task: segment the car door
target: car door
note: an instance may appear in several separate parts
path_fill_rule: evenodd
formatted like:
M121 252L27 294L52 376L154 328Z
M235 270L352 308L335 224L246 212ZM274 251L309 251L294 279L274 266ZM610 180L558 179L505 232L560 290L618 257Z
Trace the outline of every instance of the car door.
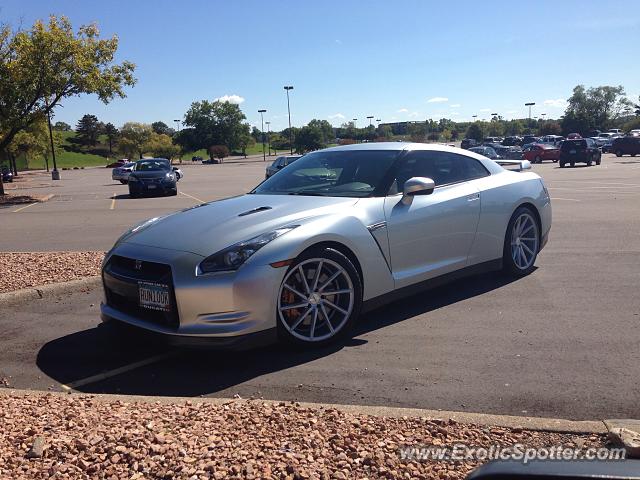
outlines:
M475 235L479 219L481 202L480 193L473 180L489 174L481 163L467 156L441 151L414 151L406 155L398 169L390 194L385 200L385 213L390 250L391 265L396 289L400 288L454 271L465 266ZM401 201L404 182L412 177L426 177L434 180L436 187L430 195L415 195L410 204L406 205Z

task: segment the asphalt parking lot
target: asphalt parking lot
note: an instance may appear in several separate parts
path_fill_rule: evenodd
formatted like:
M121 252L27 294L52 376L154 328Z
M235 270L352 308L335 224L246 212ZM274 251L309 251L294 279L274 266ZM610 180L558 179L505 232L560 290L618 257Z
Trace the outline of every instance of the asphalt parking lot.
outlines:
M0 311L0 377L9 377L12 387L61 390L65 385L79 391L161 395L251 396L271 399L398 406L491 413L587 419L607 417L640 418L640 352L637 345L640 316L640 159L604 155L601 166L560 169L550 162L532 167L546 180L553 200L554 218L550 241L539 257L536 272L516 282L496 274L473 277L387 306L364 316L354 338L343 346L318 351L296 352L276 346L244 353L190 352L168 349L141 338L134 342L113 342L98 320L99 289L35 301ZM27 191L56 194L48 203L0 209L0 251L107 250L122 231L140 220L199 203L246 192L263 178L265 165L259 160L211 166L185 165L178 197L127 199L127 187L111 181L109 169L96 169L63 172L63 181L54 185L44 176L34 176Z

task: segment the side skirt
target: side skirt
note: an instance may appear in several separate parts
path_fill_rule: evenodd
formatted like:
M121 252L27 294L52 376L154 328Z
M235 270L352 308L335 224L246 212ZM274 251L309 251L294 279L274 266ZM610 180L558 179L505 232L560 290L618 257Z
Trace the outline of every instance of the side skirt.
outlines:
M361 313L366 313L387 304L416 294L428 289L435 288L465 277L502 269L503 265L502 258L493 260L471 266L421 282L372 298L364 302L362 308Z

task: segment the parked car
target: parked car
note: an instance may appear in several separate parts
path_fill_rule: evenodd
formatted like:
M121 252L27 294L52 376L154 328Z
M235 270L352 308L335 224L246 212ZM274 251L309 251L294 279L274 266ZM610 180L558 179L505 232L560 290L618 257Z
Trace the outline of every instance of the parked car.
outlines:
M546 244L551 224L551 201L542 179L532 171L510 172L495 162L475 153L448 146L390 142L369 142L310 152L248 193L145 221L124 234L107 253L102 271L105 300L100 308L103 320L116 325L126 323L157 333L178 344L205 342L230 348L279 339L308 348L318 347L347 337L363 311L443 279L502 268L511 275L522 276L532 273L538 253ZM511 164L525 170L530 162L515 162Z
M9 167L2 165L4 166L0 167L0 172L2 176L2 181L6 183L10 183L13 182L13 173Z
M627 136L614 139L610 148L610 151L614 153L618 157L625 155L635 156L640 153L640 137L632 136Z
M551 144L557 146L559 146L560 142L564 140L564 137L556 135L546 135L541 137L541 139L540 143L547 144Z
M119 181L123 184L126 184L129 176L135 166L135 162L131 162L122 165L122 166L117 167L112 170L112 179L115 181Z
M193 156L191 160L192 162L201 161L203 160L203 158L199 156Z
M480 146L476 147L473 147L468 150L470 151L484 156L487 158L494 160L502 158L497 154L497 153L494 148L487 146Z
M533 163L541 163L545 160L550 160L554 162L558 161L560 157L560 148L553 144L547 143L538 143L534 144L528 145L523 149L523 157Z
M540 137L535 136L531 135L524 135L522 140L522 144L523 148L526 145L536 143L540 143L541 141Z
M522 144L522 137L518 136L508 136L500 143L505 146L518 146Z
M466 138L461 141L461 148L466 149L477 146L478 142L474 139L470 138Z
M486 137L483 143L501 143L503 140L503 138L499 137Z
M596 144L593 139L589 138L579 139L563 140L560 150L559 164L562 169L567 164L574 168L575 163L585 163L590 166L594 163L599 166L601 162L601 152L599 148Z
M610 133L618 135L624 135L624 133L621 129L613 128L608 130L608 133Z
M267 166L266 171L265 178L268 178L286 166L292 163L303 156L301 155L290 155L288 156L283 156L277 157L275 161L271 165Z
M580 139L583 137L578 133L570 133L567 135L567 139L572 140L576 139Z
M176 168L171 166L170 160L159 158L145 159L137 161L133 170L128 177L129 195L133 198L145 194L149 194L160 193L166 195L177 195L177 181Z
M485 143L481 146L489 147L493 149L500 159L505 159L518 160L522 159L522 150L518 147L511 147L505 146L499 143Z
M106 168L115 168L120 167L126 164L126 163L130 163L128 159L121 159L106 165Z
M630 131L628 135L631 136L640 136L640 129L634 129Z

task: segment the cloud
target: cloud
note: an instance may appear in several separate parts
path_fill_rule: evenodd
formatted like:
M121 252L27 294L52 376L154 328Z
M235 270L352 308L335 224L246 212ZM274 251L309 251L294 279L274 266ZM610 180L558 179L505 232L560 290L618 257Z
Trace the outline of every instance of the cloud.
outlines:
M451 112L450 115L453 116L458 116L460 115L459 112L455 111L453 112Z
M238 104L238 105L244 102L245 98L238 95L232 94L234 95L225 95L217 98L214 100L221 102L225 102L233 104Z
M407 113L410 111L406 108L402 108L398 110L397 109L397 113Z
M505 113L509 114L514 114L518 113L518 110L510 110Z
M484 109L480 109L479 112L489 112L492 110L489 108L482 108Z
M450 107L453 108L460 108L461 106L461 104L450 104Z
M561 98L557 99L549 99L544 101L543 104L546 106L553 108L565 108L567 104L566 100Z
M436 103L447 102L449 98L445 97L433 97L429 99L428 98L427 103Z
M415 118L421 116L421 114L419 112L415 111L410 113L407 115L411 118Z
M340 39L336 39L335 42L335 43L339 45L343 43L342 42Z
M329 115L328 118L331 119L345 119L346 117L341 113L335 113L337 114Z

